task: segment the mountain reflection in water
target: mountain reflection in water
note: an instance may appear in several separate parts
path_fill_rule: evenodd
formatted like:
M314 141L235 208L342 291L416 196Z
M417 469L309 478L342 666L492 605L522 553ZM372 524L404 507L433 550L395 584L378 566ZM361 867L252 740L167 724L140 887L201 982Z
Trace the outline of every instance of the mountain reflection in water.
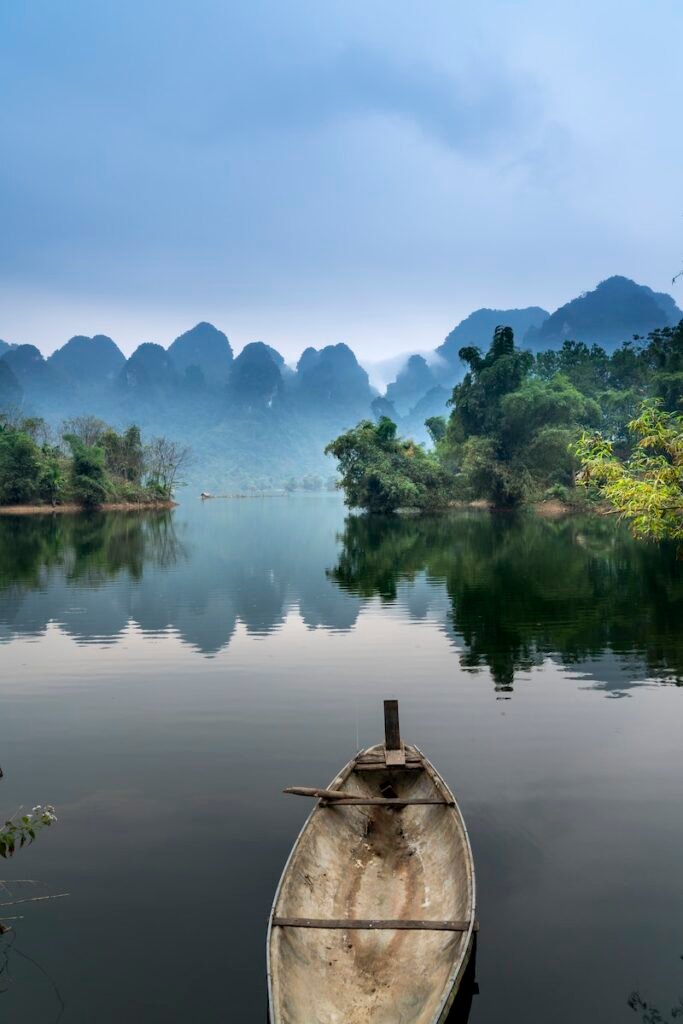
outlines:
M467 511L431 518L344 516L337 499L218 502L210 510L199 508L141 514L101 513L91 515L0 518L0 641L43 634L52 622L78 643L115 644L132 623L148 636L176 634L183 642L207 657L228 646L239 622L253 635L267 635L282 627L291 611L297 611L308 628L351 632L366 605L375 600L396 606L409 620L432 620L449 638L462 668L474 671L488 667L498 691L511 691L515 676L548 658L573 667L610 693L621 694L631 685L648 680L683 682L683 566L670 547L633 542L627 530L610 519L571 517L555 520Z

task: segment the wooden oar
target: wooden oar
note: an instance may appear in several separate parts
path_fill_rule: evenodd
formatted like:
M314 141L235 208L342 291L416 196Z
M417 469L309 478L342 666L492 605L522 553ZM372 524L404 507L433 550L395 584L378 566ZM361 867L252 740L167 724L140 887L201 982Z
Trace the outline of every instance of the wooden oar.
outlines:
M330 802L338 806L370 806L401 807L409 805L440 805L453 806L453 802L439 798L374 798L358 797L342 792L323 789L300 787L289 787L282 791L286 794L317 798L325 802Z
M349 795L343 792L324 789L304 787L289 787L283 790L284 794L289 794L328 800L337 800L347 798Z

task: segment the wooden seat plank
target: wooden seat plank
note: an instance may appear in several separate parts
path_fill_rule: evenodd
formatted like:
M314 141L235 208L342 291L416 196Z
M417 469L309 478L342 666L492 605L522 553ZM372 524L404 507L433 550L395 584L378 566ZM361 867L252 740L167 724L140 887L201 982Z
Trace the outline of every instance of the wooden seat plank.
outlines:
M365 919L320 919L285 917L276 917L272 919L273 926L284 927L311 928L338 930L418 930L464 932L468 931L472 922L468 921L444 920L417 920L401 919L387 920ZM474 930L478 930L478 922L474 921Z

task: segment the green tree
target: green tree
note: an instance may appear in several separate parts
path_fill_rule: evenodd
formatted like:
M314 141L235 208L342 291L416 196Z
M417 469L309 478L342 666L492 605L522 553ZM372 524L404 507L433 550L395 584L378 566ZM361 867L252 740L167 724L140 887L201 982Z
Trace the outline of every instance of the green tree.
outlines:
M615 455L613 443L599 434L583 434L576 445L576 453L582 464L581 479L584 484L594 486L620 516L628 520L635 535L657 539L670 538L683 539L683 415L662 410L660 400L653 400L643 404L639 415L628 424L635 441L635 448L625 460Z
M644 395L651 372L642 346L639 342L627 341L613 352L609 360L608 389L613 389L621 391L632 390Z
M433 443L436 445L445 438L447 429L447 423L444 416L433 416L425 420L425 425Z
M610 360L604 349L597 345L589 346L582 342L568 340L564 342L560 350L551 350L537 354L534 370L539 376L547 380L552 379L556 374L560 374L583 393L594 397L608 387Z
M337 438L326 447L325 452L337 458L347 505L379 513L393 512L400 508L434 508L446 506L451 496L452 482L435 457L410 440L398 439L396 424L383 415L376 424L367 419Z
M140 429L137 425L131 425L121 435L109 427L104 430L98 443L105 451L105 464L108 472L115 478L137 486L141 484L144 468L144 452Z
M470 365L470 371L452 393L453 410L445 437L436 445L442 462L457 471L457 494L464 499L486 499L498 506L510 506L529 498L541 497L545 490L554 486L571 487L575 465L567 446L578 432L578 425L598 423L601 409L594 400L582 394L567 377L557 372L557 361L549 365L550 377L530 376L535 360L530 353L515 349L512 331L508 328L498 327L486 358L476 349L462 349L460 355ZM591 352L583 345L581 359Z
M643 354L644 360L652 376L653 396L659 398L665 411L673 412L680 410L683 404L683 320L675 327L667 327L653 331L648 337L648 343Z
M23 431L7 428L0 425L0 502L7 504L30 502L39 497L39 481L42 469L41 451L33 439Z
M105 466L105 450L99 446L86 446L77 436L69 434L64 439L70 447L72 456L71 471L71 486L74 499L85 507L92 508L104 503L110 495L111 485Z
M597 423L600 417L600 409L596 402L586 397L562 375L557 375L549 381L527 380L515 391L506 395L501 402L501 429L502 443L509 453L515 452L537 432L550 427L568 426L578 422Z
M61 454L57 448L45 446L42 452L42 464L39 481L40 496L55 506L63 494L64 486L64 475Z
M177 473L188 461L189 449L163 438L154 439L149 447L144 449L139 426L133 425L120 434L101 420L88 415L66 422L73 424L76 432L66 432L62 438L70 454L52 443L52 429L41 418L23 418L18 412L0 412L0 504L31 502L56 504L62 501L75 501L87 507L95 507L109 500L143 503L167 499L177 482ZM95 439L91 445L86 438Z
M463 439L471 436L496 434L500 426L501 402L505 395L517 389L529 373L533 364L533 355L515 348L513 330L508 327L497 327L487 354L484 358L478 348L466 347L459 350L459 356L470 368L462 382L455 386L451 402L454 408L449 425L456 434L461 432Z

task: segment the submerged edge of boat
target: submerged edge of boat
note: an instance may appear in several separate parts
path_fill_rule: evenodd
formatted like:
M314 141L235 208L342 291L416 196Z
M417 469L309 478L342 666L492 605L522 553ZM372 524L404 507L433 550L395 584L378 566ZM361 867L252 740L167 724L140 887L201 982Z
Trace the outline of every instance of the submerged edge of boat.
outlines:
M267 950L269 1021L276 1024L444 1024L469 961L477 926L474 864L465 821L449 787L420 749L400 742L396 702L385 702L387 741L358 752L325 789L291 789L287 791L316 798L316 804L297 837L277 887L268 925Z

